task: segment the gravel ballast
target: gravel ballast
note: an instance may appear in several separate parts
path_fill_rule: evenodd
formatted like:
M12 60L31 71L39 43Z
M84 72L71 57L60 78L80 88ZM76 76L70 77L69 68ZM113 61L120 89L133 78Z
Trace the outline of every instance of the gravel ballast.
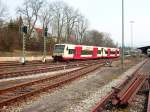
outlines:
M114 86L115 86L119 83L127 76L128 76L137 68L142 64L142 62L137 65L133 67L129 70L120 76L120 72L117 72L121 69L117 66L109 67L104 67L95 71L91 73L87 76L85 76L77 80L72 82L72 83L62 87L61 88L56 90L57 91L51 91L48 93L42 93L44 94L39 97L41 98L38 97L36 101L33 100L26 102L20 106L18 107L12 107L4 110L7 110L7 112L17 112L21 111L26 112L70 112L89 112L94 105L103 97L111 91L111 87Z

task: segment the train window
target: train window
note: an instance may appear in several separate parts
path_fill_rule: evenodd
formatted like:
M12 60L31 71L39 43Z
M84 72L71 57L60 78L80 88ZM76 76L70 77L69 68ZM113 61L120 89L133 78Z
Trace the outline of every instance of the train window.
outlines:
M86 50L82 50L82 55L86 55Z
M114 51L109 52L112 54L113 54L117 53Z
M65 45L55 45L54 52L55 53L63 53L64 51Z
M69 49L69 54L74 54L74 49Z
M106 50L104 50L106 55L107 53L108 55L108 51Z
M82 50L82 55L92 55L93 51L87 50Z
M98 50L98 54L101 54L101 50Z

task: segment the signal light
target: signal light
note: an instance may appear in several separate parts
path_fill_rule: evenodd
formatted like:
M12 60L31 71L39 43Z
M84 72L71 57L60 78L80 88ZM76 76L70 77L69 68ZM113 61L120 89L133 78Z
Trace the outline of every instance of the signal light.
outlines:
M44 36L46 36L47 38L48 33L48 29L47 26L44 30Z
M23 26L22 28L22 32L26 34L27 34L27 26Z

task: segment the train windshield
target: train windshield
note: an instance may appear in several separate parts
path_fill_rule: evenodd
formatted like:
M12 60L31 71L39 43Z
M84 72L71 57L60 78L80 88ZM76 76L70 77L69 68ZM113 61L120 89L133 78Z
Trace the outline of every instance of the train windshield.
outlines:
M63 53L64 51L65 45L55 45L54 52L55 53Z

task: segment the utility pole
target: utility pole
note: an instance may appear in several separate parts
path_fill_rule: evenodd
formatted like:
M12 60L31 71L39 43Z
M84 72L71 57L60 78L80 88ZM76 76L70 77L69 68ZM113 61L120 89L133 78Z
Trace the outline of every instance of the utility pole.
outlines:
M25 64L25 34L23 34L23 45L22 49L23 53L22 51L23 54L23 57L22 64Z
M133 50L133 25L134 21L130 21L131 27L130 25L131 29L131 50Z
M47 25L45 29L44 27L44 36L43 34L44 38L44 47L43 56L43 60L41 61L46 62L46 44L47 32L48 30Z
M122 55L121 59L122 71L124 70L124 0L122 0Z

